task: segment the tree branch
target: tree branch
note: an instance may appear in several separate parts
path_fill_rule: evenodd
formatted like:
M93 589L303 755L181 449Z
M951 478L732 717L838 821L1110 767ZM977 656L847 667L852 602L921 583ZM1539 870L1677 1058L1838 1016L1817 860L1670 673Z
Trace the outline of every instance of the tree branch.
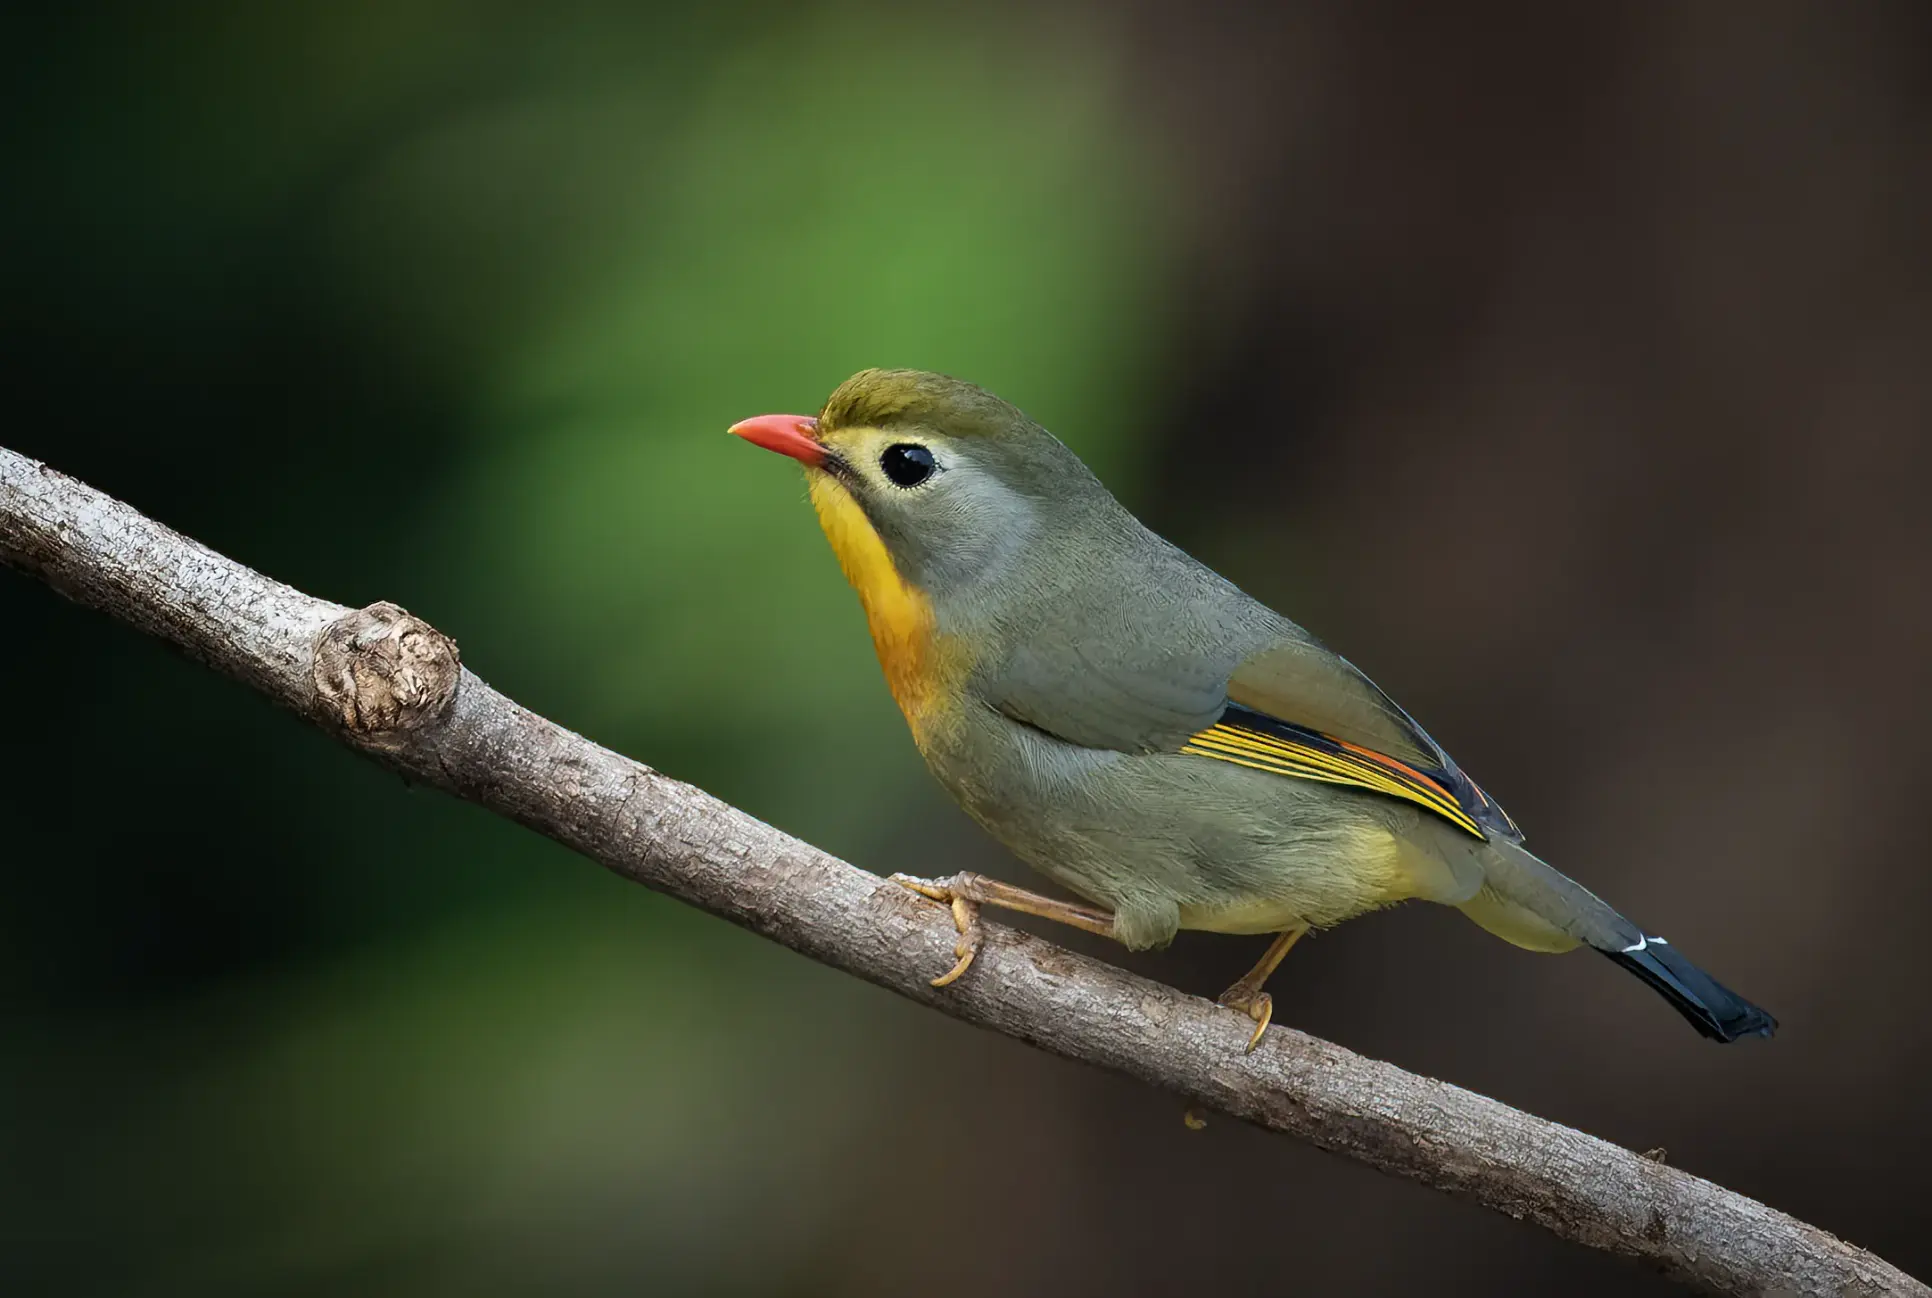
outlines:
M1274 1027L1250 1056L1224 1009L1016 931L993 927L969 975L940 992L926 980L950 962L954 935L947 911L524 709L460 667L454 642L391 604L352 611L281 585L36 462L0 447L0 562L38 577L68 597L128 622L265 694L398 771L515 820L634 880L940 1011L1066 1057L1134 1076L1223 1112L1541 1225L1564 1238L1640 1260L1705 1291L1724 1294L1932 1294L1893 1266L1820 1230L1710 1182L1443 1082L1422 1078L1288 1028Z

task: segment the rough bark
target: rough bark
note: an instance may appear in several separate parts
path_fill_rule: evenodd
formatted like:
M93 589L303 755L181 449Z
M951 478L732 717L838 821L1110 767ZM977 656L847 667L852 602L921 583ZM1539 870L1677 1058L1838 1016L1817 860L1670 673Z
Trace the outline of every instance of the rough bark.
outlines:
M303 594L231 561L52 469L0 447L0 561L164 640L263 693L396 770L523 823L623 875L942 1012L1066 1057L1131 1075L1209 1107L1541 1225L1564 1238L1643 1261L1696 1288L1719 1294L1932 1294L1931 1290L1870 1253L1717 1184L1443 1082L1417 1076L1283 1026L1271 1029L1252 1056L1240 1053L1248 1025L1222 1008L1015 931L993 926L972 970L954 986L934 991L927 980L951 964L954 932L946 910L524 709L461 667L454 642L390 603L355 611Z

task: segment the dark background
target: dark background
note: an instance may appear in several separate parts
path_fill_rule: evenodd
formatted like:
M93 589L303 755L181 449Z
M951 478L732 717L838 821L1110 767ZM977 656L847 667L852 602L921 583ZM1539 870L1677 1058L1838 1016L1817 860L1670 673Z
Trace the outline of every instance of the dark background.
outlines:
M1783 1018L1779 1039L1716 1049L1602 960L1529 956L1432 907L1364 919L1298 949L1275 986L1279 1019L1671 1160L1930 1273L1924 1170L1932 1145L1926 801L1932 449L1932 8L1917 4L826 7L400 3L91 5L4 20L6 441L279 578L348 604L395 598L461 639L468 663L523 702L879 871L976 868L1028 880L931 789L881 685L857 614L788 468L721 435L736 417L815 405L858 367L912 365L973 377L1042 417L1156 527L1342 649L1406 704L1511 810L1538 849ZM1667 1293L1630 1265L1224 1119L1188 1133L1176 1100L942 1020L616 880L503 822L401 784L225 682L23 580L0 573L0 1006L0 1284L28 1294ZM1135 967L1208 994L1246 967L1259 943L1191 935Z

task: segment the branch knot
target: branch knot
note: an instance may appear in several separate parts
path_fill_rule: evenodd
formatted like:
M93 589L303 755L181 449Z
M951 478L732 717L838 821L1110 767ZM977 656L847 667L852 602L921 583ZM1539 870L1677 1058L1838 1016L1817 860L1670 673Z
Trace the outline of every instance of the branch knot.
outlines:
M424 621L390 602L379 602L336 619L317 635L313 650L313 679L322 713L353 734L378 748L397 748L410 733L438 720L454 701L461 675L460 656L454 641Z

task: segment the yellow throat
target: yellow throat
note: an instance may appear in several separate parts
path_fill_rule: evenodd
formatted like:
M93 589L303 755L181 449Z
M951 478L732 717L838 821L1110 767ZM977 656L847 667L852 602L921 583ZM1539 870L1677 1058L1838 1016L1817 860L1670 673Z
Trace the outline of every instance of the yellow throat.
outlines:
M874 527L852 495L828 473L816 472L809 475L810 496L822 528L848 581L858 594L888 687L917 739L934 718L933 707L953 673L942 670L942 659L949 660L955 655L942 653L936 637L931 603L923 593L903 579Z

